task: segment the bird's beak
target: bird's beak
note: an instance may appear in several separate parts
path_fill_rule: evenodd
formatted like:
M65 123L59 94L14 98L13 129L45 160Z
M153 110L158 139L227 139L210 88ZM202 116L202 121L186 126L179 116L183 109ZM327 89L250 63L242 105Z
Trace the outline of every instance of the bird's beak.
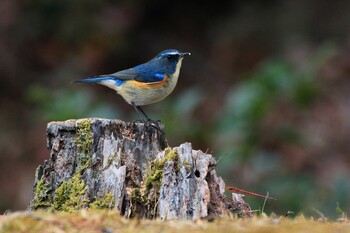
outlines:
M189 52L184 52L179 54L181 55L179 56L183 57L191 55L191 53Z

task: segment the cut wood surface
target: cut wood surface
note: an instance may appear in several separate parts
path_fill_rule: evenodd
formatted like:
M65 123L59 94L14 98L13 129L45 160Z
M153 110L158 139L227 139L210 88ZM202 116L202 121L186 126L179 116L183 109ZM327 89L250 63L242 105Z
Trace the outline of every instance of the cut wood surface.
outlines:
M215 169L216 161L213 156L198 150L193 150L191 143L184 143L177 147L172 148L168 147L163 125L156 123L149 124L137 123L127 123L117 120L94 118L83 119L49 123L47 127L47 145L50 152L48 160L38 167L35 175L34 192L30 207L33 210L45 208L60 211L71 211L86 208L109 208L114 209L127 217L157 218L169 220L176 219L193 219L217 217L226 214L237 214L241 216L251 216L249 205L243 202L239 204L224 197L225 185L221 177L217 176Z

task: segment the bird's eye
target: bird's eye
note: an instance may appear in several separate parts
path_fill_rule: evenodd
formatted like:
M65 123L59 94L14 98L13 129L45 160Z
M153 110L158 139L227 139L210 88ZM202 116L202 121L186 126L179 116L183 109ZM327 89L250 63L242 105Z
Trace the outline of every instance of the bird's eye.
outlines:
M168 55L167 58L169 60L173 57L170 55Z

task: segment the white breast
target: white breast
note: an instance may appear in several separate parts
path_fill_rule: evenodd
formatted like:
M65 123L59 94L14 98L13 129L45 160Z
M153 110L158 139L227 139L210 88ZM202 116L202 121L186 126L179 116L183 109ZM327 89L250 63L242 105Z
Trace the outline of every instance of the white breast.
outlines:
M166 93L164 97L168 96L174 89L176 87L179 76L180 71L182 63L182 59L184 58L180 58L180 59L177 64L176 67L175 73L173 74L172 78L170 78L168 82L168 86L166 87L166 91L165 91Z
M180 58L176 66L176 69L174 74L173 77L174 78L177 80L178 79L181 67L183 58Z

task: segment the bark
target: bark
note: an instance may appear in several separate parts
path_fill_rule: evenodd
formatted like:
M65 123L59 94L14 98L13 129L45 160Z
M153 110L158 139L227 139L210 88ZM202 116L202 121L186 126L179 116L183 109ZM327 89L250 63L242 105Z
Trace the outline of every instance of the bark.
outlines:
M193 219L214 217L229 213L238 213L245 217L250 215L249 205L245 203L241 205L234 205L233 199L228 202L224 195L225 184L221 178L217 176L215 169L216 161L212 155L194 150L189 142L174 148L168 148L163 125L156 123L146 125L142 123L127 123L117 120L90 118L49 123L47 127L47 145L50 151L49 159L37 168L34 185L34 192L30 207L33 210L41 208L66 211L70 211L82 208L113 208L127 217L159 218L168 220L173 219ZM246 206L241 210L239 206ZM233 212L232 205L236 208Z

